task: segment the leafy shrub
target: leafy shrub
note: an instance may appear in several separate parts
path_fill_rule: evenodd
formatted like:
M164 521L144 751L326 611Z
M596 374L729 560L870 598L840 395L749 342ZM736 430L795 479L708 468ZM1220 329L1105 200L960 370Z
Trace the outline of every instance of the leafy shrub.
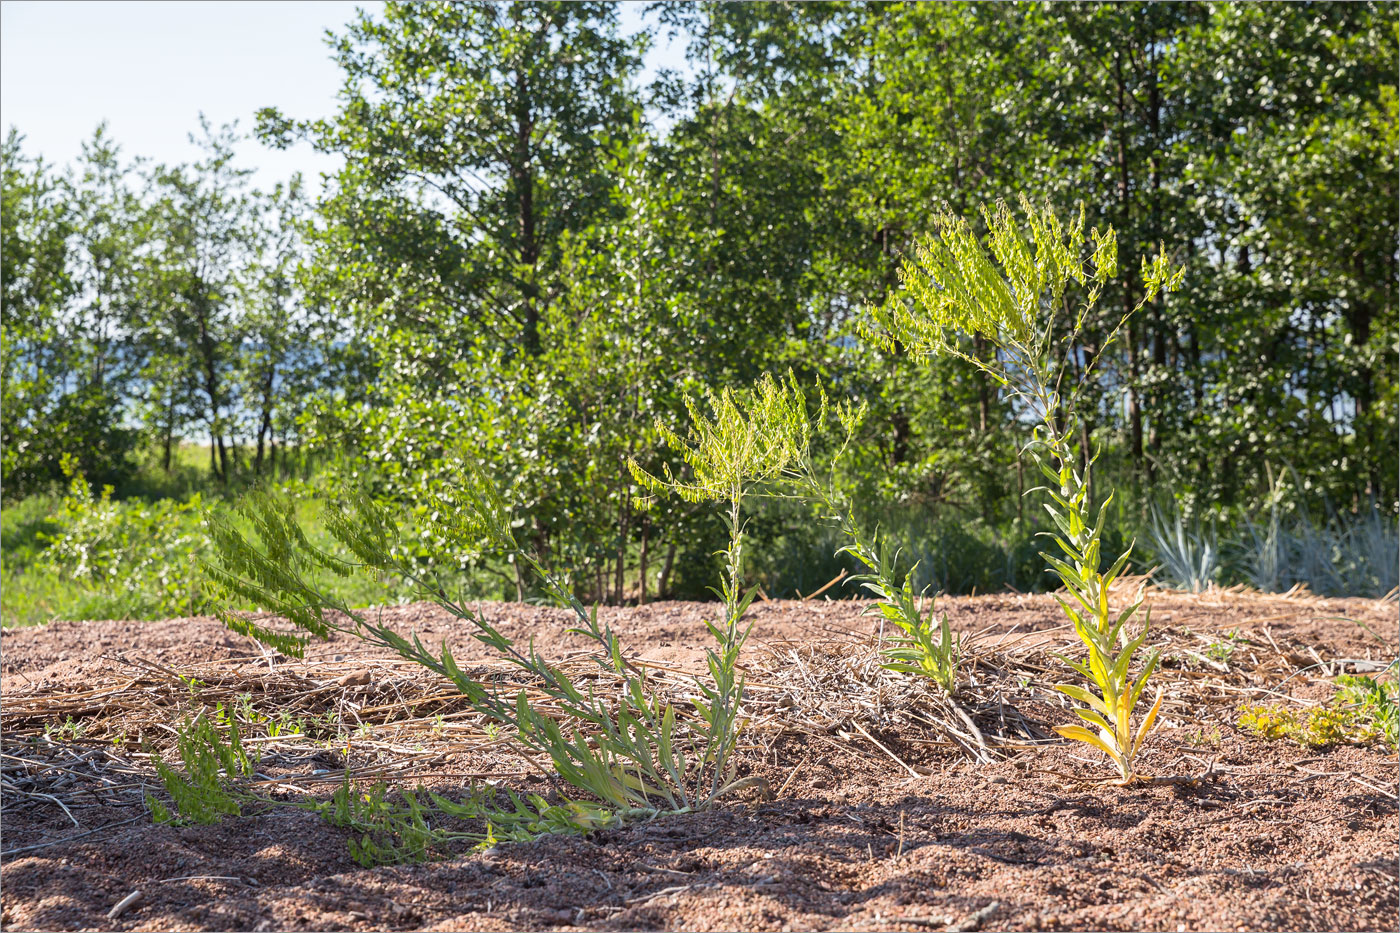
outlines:
M205 510L226 511L227 503L192 493L187 498L119 499L110 486L95 491L81 472L73 469L66 495L57 498L31 497L5 508L2 517L3 621L5 625L42 623L54 619L164 618L210 612L216 604L216 595L208 585L200 561L208 552L208 536L204 526ZM414 591L397 580L364 575L345 578L320 569L314 573L316 581L353 605L396 603L412 596ZM314 484L294 480L277 486L277 491L307 523L309 540L332 551L339 547L315 518L324 490L335 482L325 475ZM485 574L477 569L456 567L446 575L454 587L470 587L475 594L485 590ZM229 520L244 528L242 517L234 513Z
M1099 747L1115 763L1123 784L1138 778L1132 764L1158 713L1162 694L1134 729L1132 713L1158 660L1152 653L1136 677L1129 675L1133 657L1147 635L1147 619L1136 638L1126 628L1142 601L1115 615L1109 609L1109 588L1130 560L1131 545L1104 572L1101 568L1103 539L1110 495L1095 510L1090 495L1090 472L1095 457L1085 457L1078 441L1077 400L1096 361L1076 344L1104 287L1117 272L1117 246L1114 231L1083 233L1083 211L1069 224L1023 197L1021 222L1004 202L982 212L988 231L984 243L968 222L945 207L933 216L937 234L921 240L901 268L903 293L872 313L865 331L890 350L896 342L917 354L949 354L975 365L1008 391L1034 420L1030 452L1048 481L1046 509L1055 526L1049 534L1061 554L1041 554L1072 598L1059 600L1089 654L1085 661L1065 660L1099 692L1064 683L1056 688L1085 705L1074 713L1087 724L1056 727L1060 735ZM1143 304L1179 284L1181 272L1172 272L1165 253L1142 267ZM1072 321L1056 321L1072 281L1088 291ZM976 336L988 341L997 351L988 361L971 354L959 341ZM1126 317L1099 344L1099 354L1111 343ZM1078 382L1070 375L1070 361L1078 363Z
M41 560L46 567L99 596L100 615L121 618L157 613L193 614L205 605L202 578L194 559L206 545L198 523L204 506L198 494L186 501L160 500L154 503L114 502L110 484L95 494L73 459L65 459L64 468L69 474L69 489L50 518L57 530L40 535L49 544Z
M20 389L15 391L15 378L8 379L4 391L4 443L0 445L0 471L4 476L4 497L7 502L31 495L54 492L75 470L106 484L121 484L133 474L140 433L124 425L121 398L111 391L92 384L67 393L56 391L45 375L34 381L18 378Z

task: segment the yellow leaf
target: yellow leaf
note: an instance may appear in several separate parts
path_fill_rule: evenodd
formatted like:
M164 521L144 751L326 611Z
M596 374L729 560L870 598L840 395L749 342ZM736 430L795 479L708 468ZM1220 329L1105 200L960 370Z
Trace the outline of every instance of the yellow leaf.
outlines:
M1156 720L1163 697L1163 690L1159 688L1153 705L1141 724L1131 750L1131 755L1135 757L1140 747Z
M1106 754L1122 769L1123 761L1119 754L1106 742L1100 736L1095 734L1085 727L1076 725L1056 726L1054 730L1063 737L1093 745L1101 750Z

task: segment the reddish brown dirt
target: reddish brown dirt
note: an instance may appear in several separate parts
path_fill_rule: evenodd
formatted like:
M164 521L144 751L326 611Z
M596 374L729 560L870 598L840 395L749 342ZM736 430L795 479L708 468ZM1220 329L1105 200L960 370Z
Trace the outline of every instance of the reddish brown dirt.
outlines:
M1220 777L1202 786L1117 788L1080 782L1108 775L1102 759L1057 742L980 765L929 738L909 720L881 713L864 726L809 730L766 714L744 756L744 767L780 791L772 801L754 793L719 809L575 837L552 837L426 863L363 869L350 858L345 833L307 811L285 808L207 826L154 826L138 800L69 797L72 820L55 804L6 789L0 859L0 923L6 929L262 930L561 929L928 930L932 929L1379 930L1397 926L1396 755L1380 746L1309 749L1242 734L1234 724L1242 704L1326 697L1328 676L1397 656L1395 605L1361 601L1157 594L1153 599L1154 638L1164 647L1168 702L1143 764L1152 773L1195 771L1215 757ZM135 691L135 670L276 671L312 684L318 669L369 671L371 683L310 691L371 710L382 693L413 686L385 656L343 639L312 647L306 661L279 661L208 618L159 622L59 623L0 636L5 753L24 756L44 740L36 708L63 709L66 696L103 685ZM1068 720L1044 685L1014 683L1006 651L1038 664L1070 640L1050 597L991 596L944 600L952 622L975 639L977 690L995 687L1037 728ZM799 643L833 659L866 650L876 622L849 601L757 604L747 663L756 697L784 682L786 650ZM668 603L603 612L634 652L666 666L693 667L703 646L704 604ZM519 756L454 743L451 732L426 738L411 779L460 793L471 774L496 773L507 786L545 790L543 780L523 776ZM502 631L558 653L580 647L561 612L526 606L488 606ZM459 660L485 659L485 651L436 607L416 605L384 611L401 630L450 641ZM75 706L82 735L49 737L81 749L136 746L99 697ZM376 760L415 755L411 736L386 732ZM1192 660L1235 632L1234 651L1222 666ZM116 920L105 919L110 908L135 889L143 896ZM989 734L997 708L970 704ZM277 775L305 772L316 762L286 760ZM1381 641L1347 619L1365 621Z

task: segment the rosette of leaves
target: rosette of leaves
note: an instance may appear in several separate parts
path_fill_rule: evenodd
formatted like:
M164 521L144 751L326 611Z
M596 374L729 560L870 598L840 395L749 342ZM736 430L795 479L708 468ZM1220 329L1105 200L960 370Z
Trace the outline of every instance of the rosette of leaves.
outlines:
M1141 599L1116 614L1110 609L1109 588L1127 565L1132 545L1101 572L1104 522L1111 495L1095 510L1088 480L1093 458L1085 459L1077 441L1077 403L1096 362L1133 312L1121 318L1090 356L1079 340L1105 286L1118 272L1115 231L1084 230L1084 211L1066 223L1049 208L1021 197L1019 217L1004 201L982 211L988 234L979 238L969 221L945 206L934 214L935 233L921 240L901 268L902 289L885 306L872 310L864 332L891 350L897 342L913 354L950 354L971 363L1008 391L1035 423L1028 449L1048 481L1046 507L1056 529L1049 534L1058 552L1041 554L1063 583L1068 598L1057 596L1088 656L1084 660L1066 660L1090 685L1062 684L1056 688L1083 705L1074 710L1083 723L1056 728L1062 736L1093 745L1111 758L1124 784L1140 778L1133 762L1156 720L1162 694L1136 724L1133 714L1158 660L1155 652L1134 672L1133 659L1147 636L1148 615L1136 635L1131 634ZM1150 260L1144 258L1140 274L1143 296L1134 312L1165 290L1176 290L1183 274L1162 250ZM996 352L985 360L966 349L969 337L982 337ZM1068 289L1073 285L1082 291L1082 299L1065 320ZM1071 359L1081 361L1079 380L1065 386Z

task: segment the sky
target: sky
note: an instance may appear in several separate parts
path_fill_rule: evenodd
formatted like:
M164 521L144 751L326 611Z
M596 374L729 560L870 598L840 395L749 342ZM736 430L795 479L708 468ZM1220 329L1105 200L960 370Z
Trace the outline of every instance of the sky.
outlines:
M375 12L381 3L334 0L176 0L172 2L93 2L89 0L5 0L0 5L0 127L16 127L25 137L24 151L61 166L74 160L101 120L108 121L110 134L127 155L171 164L196 160L199 151L187 140L203 112L215 127L237 120L240 131L251 131L256 110L272 105L293 118L311 118L333 114L341 76L322 40L327 29L340 31L360 7ZM278 152L249 139L238 148L239 161L256 170L255 183L266 188L300 170L314 192L319 189L319 173L335 171L339 159L315 152L305 143ZM668 46L662 39L647 60L649 72L679 53L681 42ZM624 31L640 28L642 4L624 3L622 13Z

